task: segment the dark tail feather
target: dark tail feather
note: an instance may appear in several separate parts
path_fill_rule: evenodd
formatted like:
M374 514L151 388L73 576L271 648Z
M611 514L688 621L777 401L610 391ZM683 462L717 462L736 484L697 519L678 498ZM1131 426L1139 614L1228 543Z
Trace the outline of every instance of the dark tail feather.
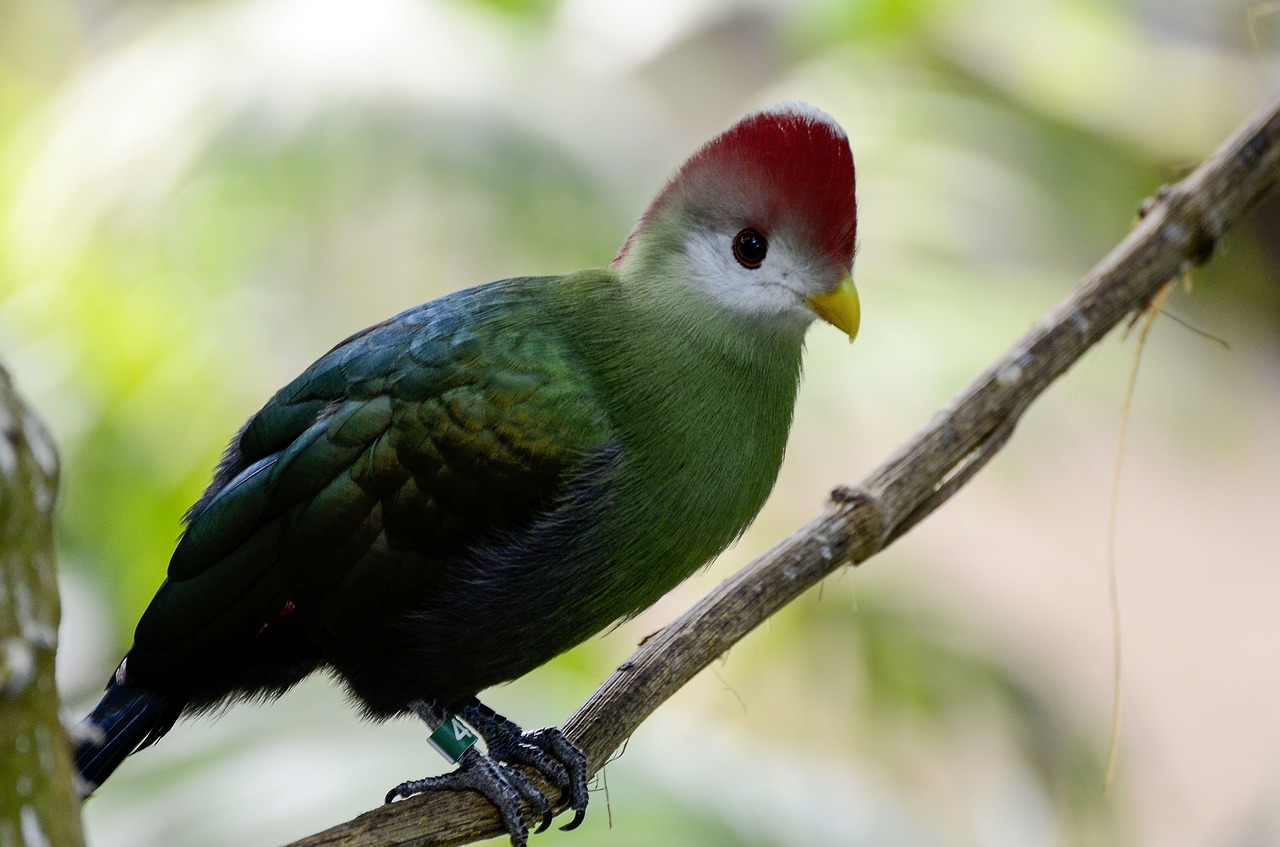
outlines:
M93 711L73 731L72 736L75 747L75 764L79 774L78 791L83 798L91 795L131 753L154 742L172 726L174 719L167 697L138 687L119 685L113 682Z

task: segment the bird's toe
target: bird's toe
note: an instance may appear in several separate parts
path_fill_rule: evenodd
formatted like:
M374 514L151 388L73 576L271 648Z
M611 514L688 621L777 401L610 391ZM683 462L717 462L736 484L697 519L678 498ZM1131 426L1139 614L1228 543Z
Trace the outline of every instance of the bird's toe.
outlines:
M472 747L459 760L459 768L448 774L424 779L407 781L393 788L386 796L386 803L431 791L473 790L481 794L496 808L514 847L526 847L530 831L524 817L524 803L528 804L541 819L537 833L547 829L552 819L552 805L545 795L523 774L509 769Z
M522 745L538 750L548 759L556 764L558 772L564 776L558 780L548 777L562 791L559 800L575 812L573 820L560 828L565 831L575 829L583 820L589 800L587 782L588 770L586 757L580 749L569 741L558 728L550 727L527 733L523 736Z

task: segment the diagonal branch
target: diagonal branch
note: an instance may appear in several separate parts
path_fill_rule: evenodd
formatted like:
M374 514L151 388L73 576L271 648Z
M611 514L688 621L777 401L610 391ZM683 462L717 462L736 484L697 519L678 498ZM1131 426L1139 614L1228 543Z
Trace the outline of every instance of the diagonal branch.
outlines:
M1217 240L1280 180L1280 102L1276 100L1245 125L1183 181L1163 188L1143 205L1139 224L1071 293L932 419L919 433L855 488L836 488L823 514L733 575L672 624L644 643L563 726L566 735L585 751L594 774L650 713L716 658L783 606L844 564L859 564L889 545L952 496L1004 446L1024 412L1039 395L1126 316L1145 309L1161 286L1209 259ZM377 809L288 847L389 847L460 844L503 833L495 811L477 793L429 794Z

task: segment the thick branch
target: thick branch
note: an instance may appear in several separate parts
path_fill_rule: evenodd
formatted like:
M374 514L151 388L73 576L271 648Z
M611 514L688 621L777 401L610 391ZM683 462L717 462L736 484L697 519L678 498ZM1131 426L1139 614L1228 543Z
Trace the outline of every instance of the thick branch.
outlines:
M59 612L59 601L53 545L52 518L58 471L56 454L44 429L13 392L7 373L0 367L0 844L47 845L51 847L79 847L83 842L80 828L79 799L73 791L70 755L58 715L58 695L53 674Z
M1140 223L1064 300L953 400L907 444L855 488L837 488L823 514L728 579L684 615L640 647L564 725L565 733L586 752L593 772L599 769L649 714L710 663L779 609L844 563L859 564L891 543L948 499L1001 448L1032 401L1130 313L1144 309L1161 287L1209 258L1219 237L1280 180L1280 104L1278 100L1247 124L1188 177L1145 203ZM503 833L493 809L476 794L428 794L375 810L289 847L380 847L460 844Z

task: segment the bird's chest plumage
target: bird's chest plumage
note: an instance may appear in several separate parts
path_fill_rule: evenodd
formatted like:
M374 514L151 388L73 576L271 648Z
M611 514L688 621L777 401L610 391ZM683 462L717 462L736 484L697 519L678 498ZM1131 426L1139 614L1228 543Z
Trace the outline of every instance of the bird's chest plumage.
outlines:
M668 383L661 399L652 398L634 411L636 418L631 474L624 484L634 485L637 496L620 496L621 508L605 519L633 538L634 553L623 545L614 567L629 569L631 612L643 608L729 545L751 523L770 492L783 457L795 390L795 373L764 373L745 367L721 373L717 386L698 378L683 386Z

